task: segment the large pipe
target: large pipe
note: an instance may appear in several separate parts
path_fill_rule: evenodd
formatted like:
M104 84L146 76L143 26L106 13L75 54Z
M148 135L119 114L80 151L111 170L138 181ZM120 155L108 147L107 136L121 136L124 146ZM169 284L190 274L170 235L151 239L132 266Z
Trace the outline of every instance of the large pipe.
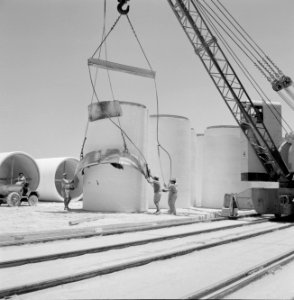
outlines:
M24 173L29 185L27 186L32 190L36 190L38 187L40 179L40 174L39 169L35 161L31 156L23 152L17 151L15 152L8 152L0 153L0 185L9 185L15 183L19 173Z
M56 158L48 158L36 159L36 162L39 168L40 172L40 183L38 189L40 201L44 201L61 202L63 201L61 190L61 182L63 173L67 173L67 179L73 179L78 165L78 160L74 158L66 157L58 157ZM77 201L82 199L82 180L80 172L75 179L75 189L71 191L72 201Z

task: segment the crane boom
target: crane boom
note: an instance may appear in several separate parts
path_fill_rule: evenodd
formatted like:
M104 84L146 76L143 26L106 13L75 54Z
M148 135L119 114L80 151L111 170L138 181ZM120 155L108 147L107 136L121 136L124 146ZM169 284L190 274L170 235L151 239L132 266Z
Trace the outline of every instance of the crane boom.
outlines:
M257 108L253 103L230 63L218 44L217 40L207 25L197 5L198 0L167 0L185 32L195 51L199 57L236 121L242 130L265 169L268 175L270 180L291 183L293 173L290 173L270 135L262 120L258 119L259 113Z

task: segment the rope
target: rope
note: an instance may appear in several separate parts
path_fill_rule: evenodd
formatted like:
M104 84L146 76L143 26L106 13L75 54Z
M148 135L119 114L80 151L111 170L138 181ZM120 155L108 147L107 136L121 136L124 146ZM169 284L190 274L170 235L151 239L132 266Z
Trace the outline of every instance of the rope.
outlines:
M200 9L205 17L207 21L214 30L219 39L220 39L231 56L251 84L252 86L259 95L261 99L267 106L272 113L276 119L280 124L280 121L277 116L278 115L281 119L281 121L284 121L290 131L292 131L291 127L290 126L282 116L280 112L277 110L275 106L270 106L263 98L261 94L268 100L268 102L272 104L271 100L268 97L257 82L255 80L247 69L237 56L232 49L225 40L222 35L211 21L201 7ZM288 132L286 128L284 127L282 123L281 124L282 128L287 132Z
M154 77L153 81L156 95L157 119L156 129L157 147L160 165L161 173L164 183L166 184L165 179L164 181L164 176L161 163L160 154L160 148L167 154L169 159L170 165L170 180L172 177L172 159L168 151L160 144L159 139L159 103L158 90L156 80ZM150 70L150 71L154 71L149 60L140 41L132 23L128 15L126 15L129 24L137 42L144 56Z

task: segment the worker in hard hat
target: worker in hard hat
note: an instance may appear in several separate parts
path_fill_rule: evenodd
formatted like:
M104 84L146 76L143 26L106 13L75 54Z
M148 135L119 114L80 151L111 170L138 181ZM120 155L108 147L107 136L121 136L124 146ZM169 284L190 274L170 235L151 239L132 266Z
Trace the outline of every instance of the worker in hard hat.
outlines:
M70 191L74 189L74 184L73 180L71 180L67 179L67 173L63 173L63 177L61 181L61 192L62 196L64 199L64 210L69 210L69 204L71 200L71 198Z
M158 176L153 176L151 181L149 177L147 180L153 187L154 195L153 199L156 209L155 214L161 214L159 205L161 198L161 190L162 192L160 181Z
M172 179L170 179L169 185L164 187L163 191L166 192L168 191L168 201L169 209L168 213L176 215L176 211L175 204L177 197L178 189L177 191L176 179L174 178Z

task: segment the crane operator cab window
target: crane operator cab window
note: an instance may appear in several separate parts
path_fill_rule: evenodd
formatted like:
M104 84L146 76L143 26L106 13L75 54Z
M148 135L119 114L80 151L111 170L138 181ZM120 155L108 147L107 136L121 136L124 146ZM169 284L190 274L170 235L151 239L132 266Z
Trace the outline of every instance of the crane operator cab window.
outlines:
M253 106L255 107L255 111L252 118L255 122L256 124L261 123L263 123L263 107L260 105L255 105L257 106Z

